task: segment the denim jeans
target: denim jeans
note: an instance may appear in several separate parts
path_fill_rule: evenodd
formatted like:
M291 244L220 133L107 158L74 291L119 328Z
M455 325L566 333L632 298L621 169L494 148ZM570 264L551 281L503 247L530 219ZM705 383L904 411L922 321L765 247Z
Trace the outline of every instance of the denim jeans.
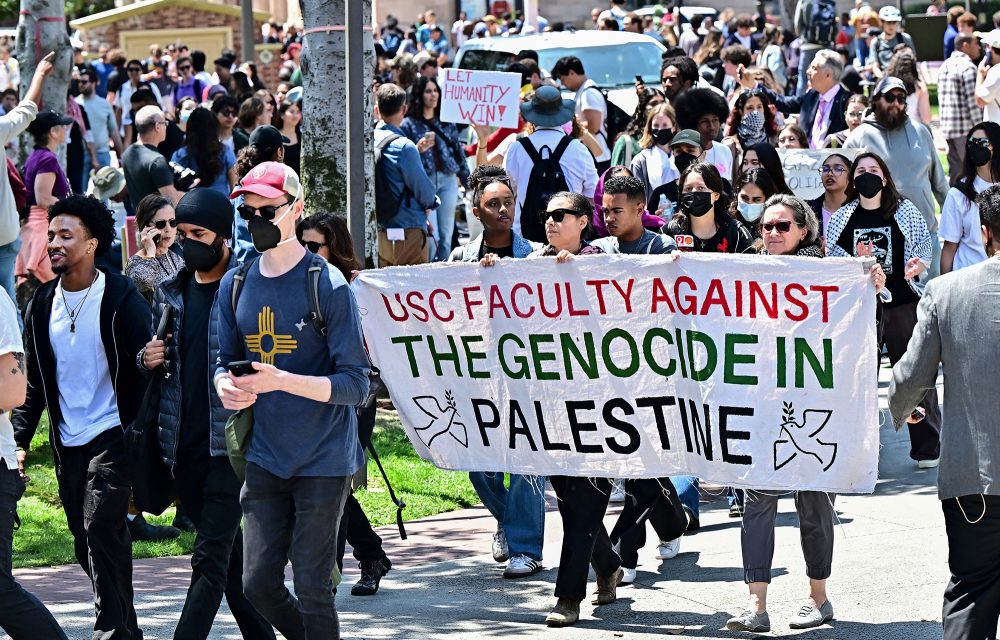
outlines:
M434 221L435 249L436 253L431 256L432 260L445 261L449 259L452 248L452 242L455 226L455 214L459 192L458 180L456 174L440 172L436 172L433 179L437 189L436 193L440 201L440 205L437 209Z
M244 592L256 609L288 640L340 640L339 625L335 606L332 573L336 560L339 522L350 486L350 477L295 477L284 479L270 473L256 464L248 463L240 500L244 515ZM295 595L291 595L284 582L284 571L290 558L293 568Z
M542 549L544 533L545 505L543 477L510 474L510 489L504 487L504 473L470 472L470 480L484 504L501 526L507 539L510 555L525 555L538 561L542 560Z
M15 281L14 272L16 259L22 244L20 237L18 237L12 242L5 245L0 245L0 285L7 293L16 306ZM19 326L23 331L23 323L21 318L20 309L17 314Z
M0 627L14 640L66 640L67 637L46 607L33 595L22 588L12 576L12 545L17 503L24 492L25 486L17 470L8 470L5 459L0 459Z
M700 508L699 481L697 477L689 476L676 476L671 478L682 506L690 512L692 518L696 520L700 519Z

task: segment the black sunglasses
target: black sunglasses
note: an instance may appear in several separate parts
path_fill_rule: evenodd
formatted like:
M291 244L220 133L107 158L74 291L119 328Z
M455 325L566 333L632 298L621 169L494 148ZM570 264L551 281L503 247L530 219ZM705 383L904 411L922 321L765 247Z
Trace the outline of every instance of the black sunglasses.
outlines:
M182 71L189 70L193 67L189 65L183 65L185 66L180 66L179 65L178 70Z
M295 200L289 200L284 203L277 205L267 205L257 208L252 207L246 204L242 204L237 207L237 211L240 217L247 221L251 220L254 216L259 214L264 220L270 221L274 219L278 209L292 204Z
M318 253L319 249L325 245L320 242L300 240L301 245L306 248L312 253Z
M906 105L907 96L903 94L894 94L888 93L882 95L883 100L890 104L894 101L901 105Z
M547 211L543 214L545 220L551 219L556 223L561 223L564 219L566 215L579 216L582 214L575 210L563 208Z
M174 217L174 219L164 220L158 220L150 223L150 226L155 226L157 229L162 230L166 228L168 223L172 228L176 228L178 223Z
M138 67L130 67L126 69L129 72L142 72L142 68Z
M790 221L783 220L773 223L763 223L761 226L764 232L767 233L777 229L781 233L787 233L791 230L792 222Z
M237 116L237 111L229 109L219 111L220 115L224 116L225 117L233 117Z

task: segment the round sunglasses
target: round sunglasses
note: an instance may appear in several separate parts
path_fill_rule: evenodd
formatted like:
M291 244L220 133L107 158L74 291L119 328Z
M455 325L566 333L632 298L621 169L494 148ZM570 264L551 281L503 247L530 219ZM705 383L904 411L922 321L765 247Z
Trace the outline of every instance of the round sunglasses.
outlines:
M176 228L178 224L175 218L165 220L163 219L152 222L148 226L153 226L159 230L164 230L169 223L171 228Z

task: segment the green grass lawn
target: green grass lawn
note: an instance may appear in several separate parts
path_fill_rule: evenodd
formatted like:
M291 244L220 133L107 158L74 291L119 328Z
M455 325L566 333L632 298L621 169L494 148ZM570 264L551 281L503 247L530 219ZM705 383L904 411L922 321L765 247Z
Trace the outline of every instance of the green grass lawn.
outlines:
M403 513L407 521L477 504L479 500L465 473L443 471L418 458L407 438L395 413L379 410L373 439L394 489L407 506ZM32 567L74 563L73 546L59 499L51 449L48 442L48 426L43 417L27 460L27 472L31 479L25 495L17 506L22 525L14 536L14 568ZM369 459L368 468L369 484L367 489L361 489L355 494L374 525L395 524L395 507L391 502L376 465ZM158 557L191 553L195 534L183 532L179 539L163 542L133 542L133 558ZM159 524L170 524L174 514L172 507L160 517L146 515L148 521Z

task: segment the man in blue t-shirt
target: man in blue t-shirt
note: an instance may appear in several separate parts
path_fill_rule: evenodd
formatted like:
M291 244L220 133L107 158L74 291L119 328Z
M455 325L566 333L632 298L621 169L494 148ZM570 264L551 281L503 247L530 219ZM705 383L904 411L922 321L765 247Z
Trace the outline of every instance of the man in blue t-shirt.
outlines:
M303 213L302 189L295 171L279 162L264 162L250 171L230 197L244 196L238 212L245 219L260 259L250 266L235 305L233 295L235 269L222 279L217 300L219 316L219 357L214 382L224 407L231 410L253 409L253 430L241 499L244 516L244 592L260 613L287 638L340 638L333 593L332 571L337 554L337 530L352 476L365 462L359 441L354 406L362 402L368 391L368 366L355 299L342 274L323 260L318 286L318 306L323 322L313 323L309 295L309 269L318 262L296 239L295 224ZM227 370L229 362L251 360L254 374L237 376ZM295 596L284 586L284 571L290 557L293 565Z

